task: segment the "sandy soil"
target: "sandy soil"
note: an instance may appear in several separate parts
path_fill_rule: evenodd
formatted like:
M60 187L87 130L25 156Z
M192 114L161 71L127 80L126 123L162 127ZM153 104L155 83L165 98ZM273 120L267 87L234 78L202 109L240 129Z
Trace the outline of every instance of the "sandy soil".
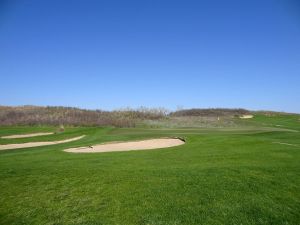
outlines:
M239 117L242 119L249 119L255 117L252 115L243 115Z
M51 132L46 133L46 132L42 133L34 133L28 134L16 135L2 136L1 138L5 139L9 139L22 138L30 137L41 136L54 134L53 132L49 133Z
M138 141L123 142L113 143L101 144L93 146L75 148L65 149L64 151L68 152L79 153L88 153L107 152L122 151L143 150L147 150L161 148L166 148L181 145L185 143L185 142L177 138L160 138L158 139L154 139Z
M16 149L21 148L35 147L40 146L51 145L63 143L74 141L78 140L84 137L86 135L82 135L84 136L81 136L73 138L57 141L38 142L32 142L16 144L12 144L0 145L0 150Z

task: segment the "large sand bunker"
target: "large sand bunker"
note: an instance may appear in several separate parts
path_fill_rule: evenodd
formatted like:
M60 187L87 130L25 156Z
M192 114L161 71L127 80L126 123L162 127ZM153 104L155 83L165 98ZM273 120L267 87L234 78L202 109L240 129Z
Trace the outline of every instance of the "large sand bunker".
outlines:
M0 145L0 150L6 150L13 149L24 148L33 147L49 145L53 145L58 144L65 143L78 140L84 137L85 135L77 137L68 139L58 141L54 141L36 142L30 142L26 143L12 144Z
M158 139L154 139L138 141L122 142L101 144L93 146L83 147L65 149L64 151L68 152L79 153L88 153L107 152L123 151L142 150L147 150L161 148L165 148L172 147L184 144L185 142L182 140L178 138L160 138Z
M53 132L49 133L51 132L45 132L41 133L37 133L25 134L16 135L2 136L1 138L5 139L9 139L22 138L32 137L39 136L49 135L54 134Z

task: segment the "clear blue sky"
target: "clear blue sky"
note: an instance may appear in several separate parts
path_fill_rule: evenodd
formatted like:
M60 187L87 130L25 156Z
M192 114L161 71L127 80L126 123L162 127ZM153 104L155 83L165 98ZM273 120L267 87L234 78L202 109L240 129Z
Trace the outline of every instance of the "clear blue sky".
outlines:
M182 0L114 1L42 0L0 0L0 105L58 105L88 108L113 109L129 106L134 107L142 106L155 107L162 106L174 110L178 105L185 108L198 107L241 107L251 109L265 109L294 112L300 112L300 3L296 0L251 0L247 1L201 0L196 1Z

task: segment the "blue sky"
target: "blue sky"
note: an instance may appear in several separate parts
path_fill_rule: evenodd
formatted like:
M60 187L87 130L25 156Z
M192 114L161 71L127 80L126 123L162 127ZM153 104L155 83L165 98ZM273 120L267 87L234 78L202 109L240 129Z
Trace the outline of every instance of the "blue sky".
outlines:
M118 1L50 0L0 1L0 105L60 105L96 109L109 109L144 106L153 107L165 107L170 109L200 107L241 107L251 109L264 109L293 112L300 112L300 4L295 0L264 0L238 1L208 0L198 1L180 0Z

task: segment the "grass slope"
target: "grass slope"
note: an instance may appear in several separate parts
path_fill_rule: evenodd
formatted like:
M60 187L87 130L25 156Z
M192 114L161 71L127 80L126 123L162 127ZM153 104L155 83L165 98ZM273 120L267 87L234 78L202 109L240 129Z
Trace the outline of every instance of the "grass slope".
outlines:
M229 224L300 224L300 137L300 126L299 115L277 115L270 117L258 113L253 120L240 121L241 126L233 129L194 129L100 128L67 128L65 133L46 136L12 140L0 140L0 144L19 143L30 141L58 140L86 134L84 139L70 143L18 150L0 151L0 224L20 225L25 224L37 225L80 224L84 225L105 224L118 224L122 225L141 224L161 225L172 224ZM159 150L89 154L74 154L60 151L65 148L116 140L132 140L164 136L178 136L185 137L187 141L185 145ZM46 131L55 131L55 127L0 127L0 135ZM273 142L293 143L293 147Z

